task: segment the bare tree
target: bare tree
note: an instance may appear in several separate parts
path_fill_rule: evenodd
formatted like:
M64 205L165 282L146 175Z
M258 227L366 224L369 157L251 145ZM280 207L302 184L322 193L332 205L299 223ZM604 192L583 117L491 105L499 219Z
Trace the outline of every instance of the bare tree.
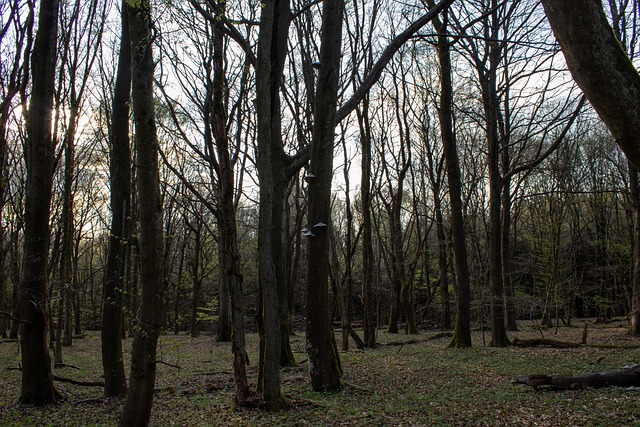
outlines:
M126 394L127 388L122 351L123 298L125 290L125 268L127 260L127 249L130 244L131 218L131 159L129 133L129 104L131 88L131 48L129 36L129 25L126 5L124 0L121 4L121 34L117 74L113 93L110 138L110 147L111 213L112 213L107 260L105 268L102 321L102 355L105 383L105 396L117 396Z
M58 0L43 0L40 6L39 21L32 59L32 73L33 85L27 121L27 145L26 149L27 169L27 188L25 206L25 230L23 250L23 268L18 300L18 312L21 323L20 327L22 366L22 389L19 402L23 404L41 405L55 402L60 396L53 386L51 370L51 362L46 341L48 318L48 273L47 264L50 236L49 218L52 188L53 166L53 154L51 122L53 104L54 80L57 55L57 28L59 5Z
M162 204L159 183L158 148L153 91L154 62L153 57L153 33L150 2L146 0L136 2L127 2L132 54L132 103L135 122L137 186L139 209L140 277L142 288L142 304L138 313L134 313L137 322L131 356L130 388L119 425L148 425L153 399L157 361L156 357L157 343L163 324L164 315L163 264L162 252L163 248Z

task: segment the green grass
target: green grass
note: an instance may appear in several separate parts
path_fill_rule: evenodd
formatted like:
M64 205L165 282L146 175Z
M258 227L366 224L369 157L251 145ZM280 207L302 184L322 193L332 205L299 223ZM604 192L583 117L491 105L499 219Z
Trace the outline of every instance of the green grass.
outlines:
M591 348L563 349L511 347L500 349L483 346L480 332L473 333L474 347L467 349L447 349L447 339L428 341L429 331L416 336L380 334L379 340L381 344L418 339L419 343L383 346L375 351L349 351L342 354L344 390L338 393L315 393L309 388L302 333L294 338L293 346L299 366L282 370L282 390L290 406L280 413L266 413L257 409L232 410L233 386L230 345L215 342L213 337L205 336L193 340L186 336L163 336L159 347L164 361L181 368L159 365L151 425L157 426L417 426L460 425L615 426L640 425L640 392L614 388L594 390L590 389L559 392L538 391L513 383L515 377L533 374L572 374L611 369L638 362L640 350ZM67 397L66 401L46 408L22 407L16 404L20 388L20 372L4 368L17 367L19 360L18 343L0 343L0 425L102 426L116 424L124 401L116 399L104 399L99 387L80 387L63 383L55 383ZM101 374L99 334L89 333L86 338L75 341L73 347L64 349L64 362L80 369L56 369L54 374L81 380L99 381ZM589 343L640 345L640 340L626 336L623 321L612 325L590 328ZM558 335L546 331L547 338L578 342L582 333L581 328L561 328ZM251 362L249 369L250 383L256 384L257 336L250 334L248 338ZM537 337L540 333L525 326L522 331L510 335L523 339Z

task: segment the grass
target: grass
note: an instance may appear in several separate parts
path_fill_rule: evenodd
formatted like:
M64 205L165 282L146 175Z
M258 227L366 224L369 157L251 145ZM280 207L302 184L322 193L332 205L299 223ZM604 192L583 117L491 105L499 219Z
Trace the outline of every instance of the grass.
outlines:
M473 332L474 347L467 349L446 349L447 339L427 341L430 331L417 336L379 334L381 344L413 340L418 343L382 346L375 351L351 351L342 353L344 391L331 394L315 393L309 388L303 335L294 336L292 345L299 367L282 369L282 390L289 403L289 408L279 413L266 413L257 409L232 410L233 386L230 344L215 342L213 337L163 336L159 346L163 361L181 368L159 364L151 426L395 426L508 425L535 426L615 426L640 425L640 392L618 388L573 390L560 392L538 391L512 383L515 377L533 374L572 374L613 369L638 362L640 350L595 348L560 349L511 347L500 349L483 346L481 332ZM20 360L18 343L4 342L0 346L0 425L97 426L116 424L124 401L117 399L103 399L100 387L83 387L62 383L55 384L67 397L64 402L44 408L24 407L16 404L20 389L20 371L5 369L17 367ZM98 381L101 375L100 342L98 333L90 333L65 350L64 362L79 368L55 369L56 375L87 381ZM625 322L590 326L589 343L639 345L640 341L625 335ZM577 342L581 339L582 329L564 327L557 331L545 331L547 338ZM252 385L256 382L257 336L248 334L251 363L249 373ZM522 331L510 334L521 339L539 337L540 333L523 324ZM132 340L126 340L125 348L129 348Z

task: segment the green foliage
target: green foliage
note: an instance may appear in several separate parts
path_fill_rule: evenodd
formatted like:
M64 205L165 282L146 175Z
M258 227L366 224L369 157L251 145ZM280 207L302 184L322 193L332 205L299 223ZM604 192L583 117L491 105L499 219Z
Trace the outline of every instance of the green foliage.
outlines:
M218 302L217 298L216 298L208 302L205 306L198 308L197 315L197 320L200 322L205 322L216 321L219 319L218 310Z

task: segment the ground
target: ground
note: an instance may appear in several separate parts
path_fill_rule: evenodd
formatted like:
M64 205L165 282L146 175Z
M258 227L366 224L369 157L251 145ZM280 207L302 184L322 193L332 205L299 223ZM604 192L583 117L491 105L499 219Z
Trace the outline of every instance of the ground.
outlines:
M513 384L515 377L533 374L572 374L613 369L640 362L640 340L626 335L626 322L622 320L606 324L589 324L589 343L623 346L628 348L585 347L574 349L528 348L493 348L486 346L491 333L473 332L474 347L469 349L447 349L448 338L428 340L435 332L424 331L416 336L393 335L380 332L379 342L384 345L374 351L351 351L341 353L344 390L338 393L326 394L312 392L309 386L303 334L295 336L292 346L299 366L282 370L282 387L290 407L279 413L266 413L259 409L232 410L233 386L230 343L216 343L214 337L162 336L159 348L163 364L159 365L151 426L439 426L465 425L572 426L617 426L640 425L640 391L615 388L578 390L558 392L535 390L525 386ZM124 401L119 399L103 399L101 387L88 387L56 382L57 387L66 394L66 401L42 409L16 405L20 390L19 349L17 342L0 342L0 426L44 425L53 426L116 425ZM101 381L100 340L98 333L87 333L86 338L74 340L73 347L64 349L64 363L75 366L53 370L55 375L86 381ZM520 332L511 333L510 337L519 339L543 337L579 343L582 335L581 322L574 321L575 326L540 331L532 324L522 325ZM250 367L250 383L256 385L257 337L249 333ZM125 342L127 362L131 339Z

